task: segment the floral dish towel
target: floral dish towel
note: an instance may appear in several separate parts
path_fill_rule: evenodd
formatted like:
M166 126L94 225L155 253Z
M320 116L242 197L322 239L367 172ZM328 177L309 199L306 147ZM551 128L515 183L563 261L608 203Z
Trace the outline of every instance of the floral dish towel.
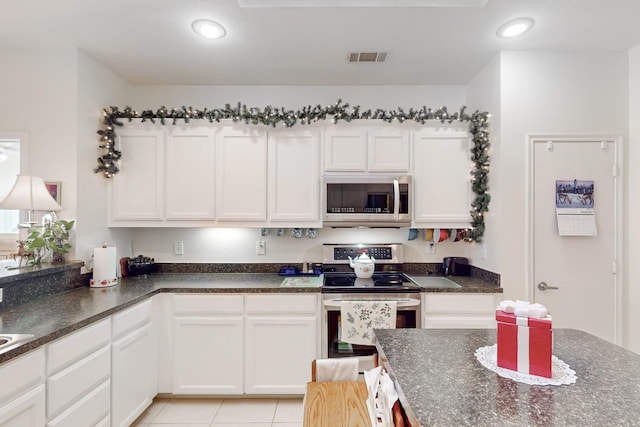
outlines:
M374 338L373 329L394 329L396 325L397 303L393 301L343 301L341 304L341 341L353 344L366 345L374 345Z

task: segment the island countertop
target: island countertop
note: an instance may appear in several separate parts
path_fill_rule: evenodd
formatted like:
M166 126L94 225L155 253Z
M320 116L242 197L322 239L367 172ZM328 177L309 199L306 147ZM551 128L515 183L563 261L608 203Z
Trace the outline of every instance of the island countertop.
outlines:
M576 372L576 384L556 386L530 385L502 377L480 364L474 354L479 347L496 344L496 331L488 329L459 330L431 329L375 330L380 359L394 381L402 404L412 422L423 427L438 426L640 426L640 355L581 331L569 329L553 329L554 341L553 354L566 363Z

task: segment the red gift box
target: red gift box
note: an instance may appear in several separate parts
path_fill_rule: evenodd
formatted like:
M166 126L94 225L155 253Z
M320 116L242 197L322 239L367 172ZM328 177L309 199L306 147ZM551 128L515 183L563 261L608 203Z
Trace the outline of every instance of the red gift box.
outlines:
M534 318L520 317L497 309L496 313L497 327L497 366L504 368L528 374L550 378L552 377L551 363L552 349L552 326L551 315L544 318Z

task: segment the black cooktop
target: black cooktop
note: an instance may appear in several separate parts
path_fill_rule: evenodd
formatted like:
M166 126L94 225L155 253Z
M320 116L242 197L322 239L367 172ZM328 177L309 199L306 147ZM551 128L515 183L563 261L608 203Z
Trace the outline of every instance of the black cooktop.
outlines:
M368 279L357 278L354 272L330 272L324 274L324 280L322 292L416 292L420 292L420 287L409 279L405 274L398 272L386 272L374 273L373 277Z

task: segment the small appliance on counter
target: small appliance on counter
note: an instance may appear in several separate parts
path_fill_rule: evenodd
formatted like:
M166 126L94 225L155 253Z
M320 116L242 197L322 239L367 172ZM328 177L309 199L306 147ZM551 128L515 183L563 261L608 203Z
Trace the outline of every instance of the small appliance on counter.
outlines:
M137 257L133 258L126 257L120 259L120 264L122 277L135 276L145 276L155 271L155 263L153 258L146 257L142 255L138 255Z
M322 274L322 264L318 263L308 263L304 262L301 268L295 266L289 265L281 267L278 274L281 276L318 276Z
M446 276L468 276L470 273L470 266L468 262L468 258L464 257L444 257L443 262L441 268L441 273Z

